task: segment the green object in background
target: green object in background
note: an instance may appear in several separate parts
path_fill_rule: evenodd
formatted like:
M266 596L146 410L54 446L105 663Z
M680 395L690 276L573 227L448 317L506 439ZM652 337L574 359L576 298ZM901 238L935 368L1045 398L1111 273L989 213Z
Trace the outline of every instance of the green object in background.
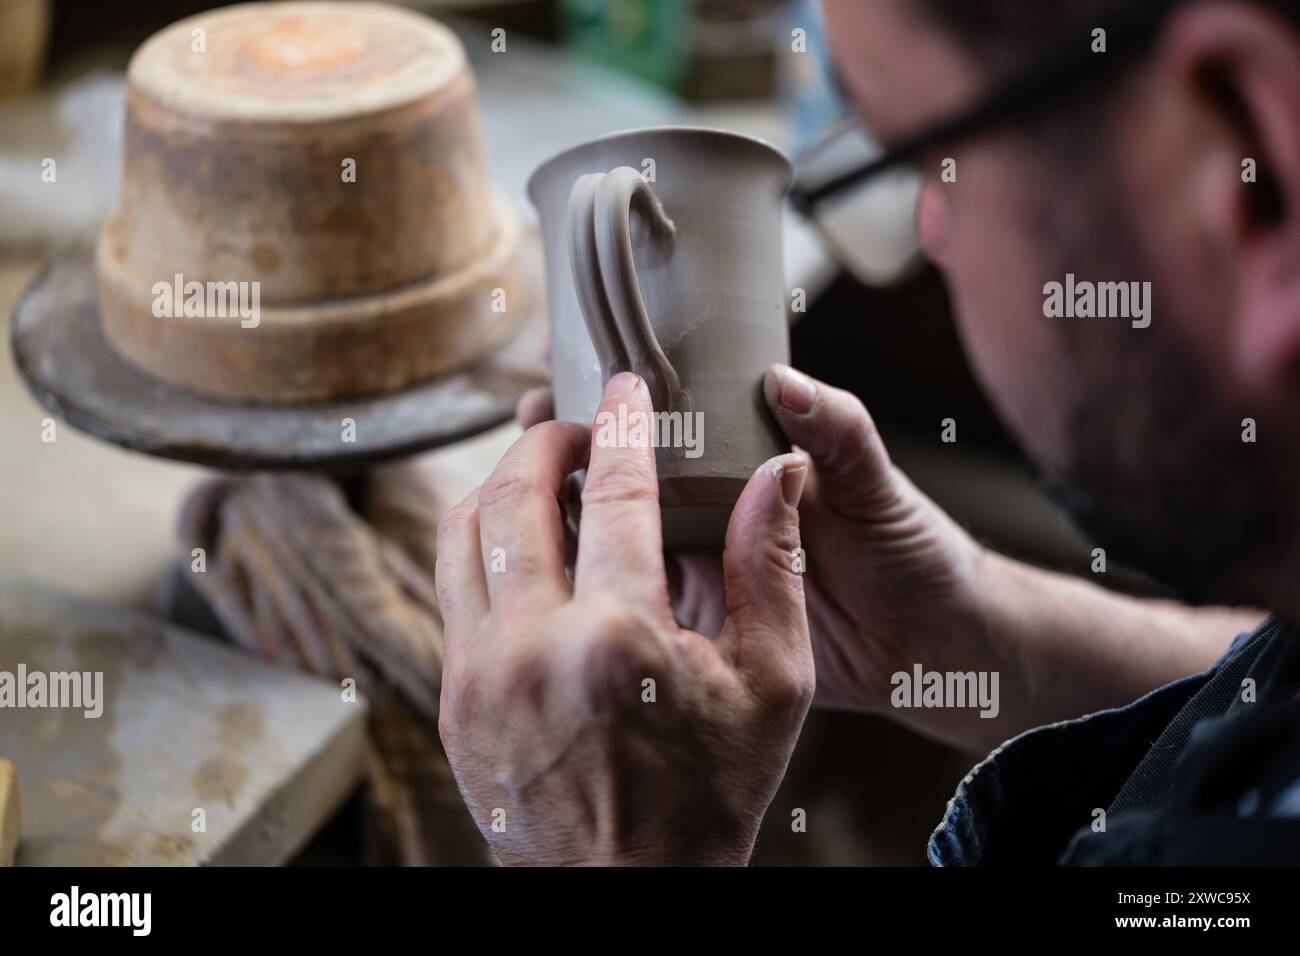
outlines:
M683 92L688 78L690 49L689 34L692 18L689 0L563 0L561 11L563 35L570 48L595 61L609 65L663 86L679 94Z

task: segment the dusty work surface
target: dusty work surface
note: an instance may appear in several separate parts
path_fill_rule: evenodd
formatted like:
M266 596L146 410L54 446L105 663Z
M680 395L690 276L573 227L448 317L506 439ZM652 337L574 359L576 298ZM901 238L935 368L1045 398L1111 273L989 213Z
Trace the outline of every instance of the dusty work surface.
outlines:
M266 664L155 619L81 601L15 576L0 574L0 673L37 672L102 672L102 715L85 717L85 708L17 708L0 711L0 751L17 766L22 813L17 865L265 865L285 862L339 806L360 780L364 756L364 703L347 703L335 685Z

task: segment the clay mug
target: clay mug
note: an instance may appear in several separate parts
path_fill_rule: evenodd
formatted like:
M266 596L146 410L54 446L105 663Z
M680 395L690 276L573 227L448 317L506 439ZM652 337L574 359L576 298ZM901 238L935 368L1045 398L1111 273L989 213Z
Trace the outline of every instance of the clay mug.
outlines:
M721 548L731 511L743 487L761 463L789 449L762 401L762 378L769 364L789 361L782 241L782 200L791 178L791 165L781 153L761 140L715 130L668 126L618 133L572 148L547 161L532 176L527 190L539 214L546 261L555 413L558 419L593 424L605 381L627 369L646 379L656 411L654 422L596 421L596 440L655 442L665 548Z

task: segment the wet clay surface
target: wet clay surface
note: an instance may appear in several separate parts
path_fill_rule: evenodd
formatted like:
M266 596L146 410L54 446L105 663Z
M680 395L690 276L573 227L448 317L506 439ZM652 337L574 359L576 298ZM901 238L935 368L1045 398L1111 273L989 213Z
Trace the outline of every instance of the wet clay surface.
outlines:
M680 416L668 426L691 424L704 440L688 453L674 445L656 450L667 548L720 548L731 508L745 482L761 463L787 449L761 400L761 381L768 366L789 358L782 242L781 198L789 182L790 164L777 150L759 140L708 129L665 127L617 133L570 149L543 164L530 180L529 195L538 210L545 252L556 416L570 421L592 421L605 383L616 371L631 369L647 380L657 415ZM654 161L653 181L644 178L648 160Z

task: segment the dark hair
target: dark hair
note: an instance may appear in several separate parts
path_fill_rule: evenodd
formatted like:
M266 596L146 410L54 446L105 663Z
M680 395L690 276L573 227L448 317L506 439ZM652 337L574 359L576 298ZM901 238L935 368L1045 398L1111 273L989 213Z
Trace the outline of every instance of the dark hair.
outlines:
M995 71L1010 70L1034 58L1034 52L1045 55L1074 33L1087 38L1093 28L1108 28L1132 16L1136 10L1149 13L1163 6L1178 6L1182 0L1020 0L915 0L925 14ZM1300 31L1300 0L1236 0L1270 11L1288 21Z
M1131 52L1140 52L1143 43L1132 44L1133 36L1155 37L1159 32L1161 18L1192 0L973 0L902 0L949 35L994 77L1009 79L1026 69L1091 42L1092 30L1106 28L1111 51L1127 42ZM1026 121L1020 128L1025 132L1032 130L1038 143L1074 154L1080 148L1076 130L1085 125L1096 131L1088 142L1104 143L1115 91L1124 87L1128 69L1122 68L1109 72L1076 89L1076 108L1070 111L1053 110ZM1300 0L1232 0L1274 14L1300 34Z

